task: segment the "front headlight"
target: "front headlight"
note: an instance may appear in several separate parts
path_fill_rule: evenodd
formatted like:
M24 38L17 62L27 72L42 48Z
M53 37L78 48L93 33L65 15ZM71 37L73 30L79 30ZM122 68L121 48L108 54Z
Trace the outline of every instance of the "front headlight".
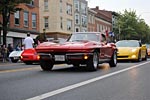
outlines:
M138 50L136 49L132 49L132 52L136 52Z

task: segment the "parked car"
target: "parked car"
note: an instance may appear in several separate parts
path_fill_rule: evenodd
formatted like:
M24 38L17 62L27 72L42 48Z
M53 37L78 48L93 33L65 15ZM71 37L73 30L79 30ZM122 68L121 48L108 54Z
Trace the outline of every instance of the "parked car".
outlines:
M147 54L149 58L150 56L150 44L146 44L147 50Z
M116 45L118 49L117 58L117 60L134 60L136 61L147 60L147 52L146 45L142 45L140 41L136 40L121 40L117 42L116 41Z
M105 35L98 32L79 32L71 34L70 38L64 43L58 43L46 42L42 43L36 47L36 50L40 57L40 65L43 70L52 70L54 64L60 64L64 63L68 64L72 64L75 66L86 65L87 70L92 71L93 71L97 70L98 64L107 62L108 64L109 62L110 67L116 67L117 63L117 49L114 43L106 43L106 37Z
M9 59L10 57L11 62L16 63L20 60L21 56L21 55L23 51L17 51L16 50L12 51L9 55Z
M21 61L22 61L26 64L31 64L37 62L39 62L39 55L38 57L37 53L34 48L30 48L32 49L27 49L22 52L21 57Z

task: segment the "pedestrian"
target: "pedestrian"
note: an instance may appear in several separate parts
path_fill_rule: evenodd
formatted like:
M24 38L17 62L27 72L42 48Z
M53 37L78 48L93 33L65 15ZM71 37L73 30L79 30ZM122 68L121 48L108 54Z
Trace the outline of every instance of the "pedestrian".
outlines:
M13 50L13 48L11 44L8 44L7 50L8 49L7 55L7 59L10 61L11 61L9 57L10 54Z
M25 38L23 42L24 46L24 49L28 49L33 48L34 42L32 38L30 37L30 33L27 33L27 37Z
M9 55L13 50L13 48L11 44L8 44L8 48L7 46L8 50L8 55L6 56L10 56Z
M2 45L0 43L0 60L2 60Z
M6 62L7 60L7 56L8 50L5 44L4 46L3 44L2 49L2 56L3 62Z
M15 48L16 51L21 51L21 47L19 43L18 43Z

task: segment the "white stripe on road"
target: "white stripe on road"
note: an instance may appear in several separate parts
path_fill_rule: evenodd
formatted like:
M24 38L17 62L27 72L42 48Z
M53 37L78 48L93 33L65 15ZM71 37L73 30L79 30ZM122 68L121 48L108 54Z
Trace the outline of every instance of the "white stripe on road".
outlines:
M120 73L130 70L134 68L135 68L139 67L148 63L150 63L150 61L143 63L133 66L132 66L128 68L124 69L111 73L98 77L85 81L72 85L62 88L49 92L41 95L37 96L27 99L28 100L39 100L43 99L56 95L64 92L67 91L80 87L93 82L106 78Z

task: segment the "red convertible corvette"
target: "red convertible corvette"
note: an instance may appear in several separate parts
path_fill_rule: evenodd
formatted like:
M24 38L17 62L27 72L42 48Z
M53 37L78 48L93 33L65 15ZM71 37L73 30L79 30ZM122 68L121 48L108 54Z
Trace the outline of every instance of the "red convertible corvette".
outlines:
M64 43L58 43L46 42L42 43L36 47L36 50L40 57L40 65L43 70L52 70L54 64L61 64L63 63L68 64L72 64L75 66L86 65L87 70L92 71L93 71L97 70L98 64L105 63L105 62L109 63L110 67L116 67L117 63L117 49L114 43L107 43L105 42L106 38L105 35L98 32L78 32L71 34L70 38Z

